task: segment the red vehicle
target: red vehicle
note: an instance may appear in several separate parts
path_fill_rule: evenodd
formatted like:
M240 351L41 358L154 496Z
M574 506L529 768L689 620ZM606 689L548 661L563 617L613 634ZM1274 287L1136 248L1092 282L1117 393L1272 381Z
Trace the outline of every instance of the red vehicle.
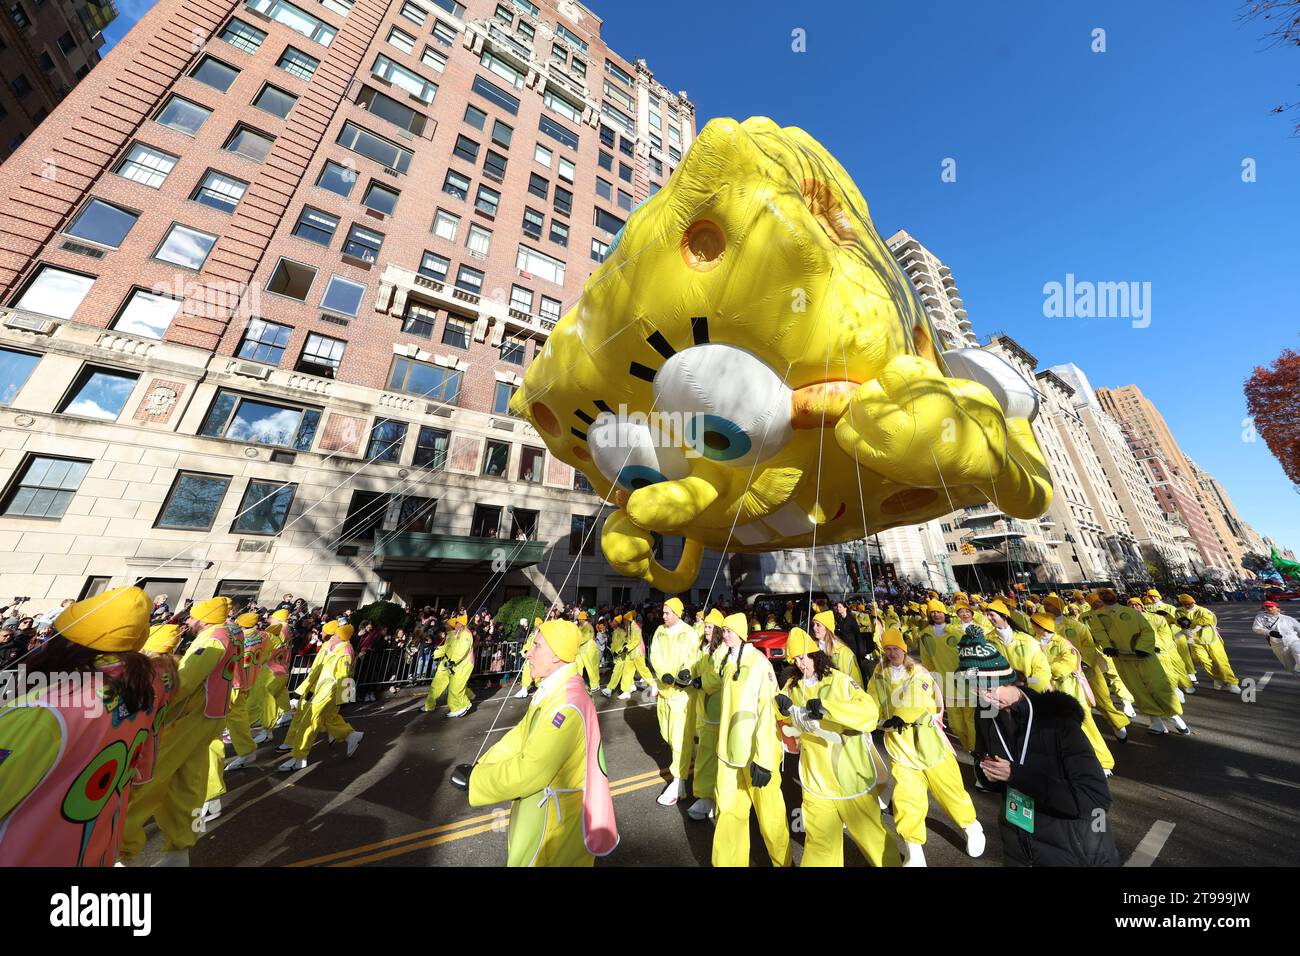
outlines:
M788 632L784 617L788 604L793 604L793 618L796 625L806 620L809 601L809 592L752 595L747 599L748 610L751 620L758 621L760 626L770 618L775 618L779 626L775 628L763 628L750 633L748 642L759 648L773 663L785 660L785 648ZM823 608L831 607L828 595L821 591L813 591L812 600Z

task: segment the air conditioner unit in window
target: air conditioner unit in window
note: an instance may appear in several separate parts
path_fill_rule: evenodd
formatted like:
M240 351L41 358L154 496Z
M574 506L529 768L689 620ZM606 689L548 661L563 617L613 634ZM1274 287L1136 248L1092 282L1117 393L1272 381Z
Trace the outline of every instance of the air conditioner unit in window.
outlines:
M265 380L269 378L271 371L269 367L261 365L249 363L240 362L235 364L233 371L237 374L262 380Z

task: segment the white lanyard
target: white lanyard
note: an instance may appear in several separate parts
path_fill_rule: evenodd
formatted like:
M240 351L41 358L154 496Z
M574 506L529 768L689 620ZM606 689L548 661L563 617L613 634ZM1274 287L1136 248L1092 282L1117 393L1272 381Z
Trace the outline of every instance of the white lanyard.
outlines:
M1022 766L1025 762L1029 738L1032 731L1033 713L1033 707L1032 702L1026 695L1025 699L1029 709L1029 718L1027 723L1021 757L1019 762ZM1014 759L995 719L993 719L993 725L1005 752L1007 753L1008 759Z

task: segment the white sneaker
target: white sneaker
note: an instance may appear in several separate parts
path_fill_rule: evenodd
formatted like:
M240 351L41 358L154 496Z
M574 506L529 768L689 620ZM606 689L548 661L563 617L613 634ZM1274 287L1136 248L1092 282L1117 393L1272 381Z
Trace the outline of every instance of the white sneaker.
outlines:
M681 781L675 778L666 787L657 799L657 803L662 806L674 806L678 801L681 794Z
M1169 732L1163 721L1160 717L1152 717L1149 728L1149 732L1153 734L1166 734Z
M255 761L255 753L251 753L243 756L237 756L225 765L224 770L226 772L252 766Z
M608 688L602 688L600 691L602 695L608 698L612 696L612 691Z
M254 744L259 745L272 739L272 734L268 731L262 728L252 739Z
M1136 712L1131 702L1127 701L1123 701L1121 710L1125 715L1131 719L1136 717Z
M923 846L919 844L904 843L903 852L904 860L902 864L905 867L925 867L927 866L923 850Z
M346 756L351 757L356 751L364 735L363 732L353 730L346 738Z
M307 762L305 758L291 758L276 767L279 772L292 772L303 769L307 766Z
M1181 689L1175 687L1176 696L1180 704L1185 703L1186 699Z
M1176 729L1180 735L1186 736L1191 734L1190 728L1187 725L1181 716L1173 716L1171 719Z
M220 798L218 797L204 803L200 811L200 819L204 822L215 819L221 815L222 811Z
M1239 684L1233 684L1225 686L1226 691L1233 694L1241 694L1241 689Z
M154 867L189 867L189 849L181 849L165 852L160 859L153 864Z
M1213 683L1213 689L1217 691L1218 690L1224 690L1224 685L1220 681L1216 680Z
M653 699L658 697L658 692L657 687L653 684L649 684L648 686L650 693L651 698Z
M983 854L986 844L986 838L980 822L976 821L964 829L966 836L966 848L968 856L972 858L978 858Z
M707 819L714 810L714 804L712 800L707 798L700 798L695 801L687 811L689 817L694 820L701 821Z
M630 699L631 695L631 691L626 691L617 696L617 700L626 700Z
M1127 727L1116 728L1114 732L1115 737L1120 741L1127 741L1128 737L1128 731Z
M513 699L523 699L528 696L528 692L526 687L521 686L517 692L513 695Z
M1103 768L1103 771L1106 778L1109 778L1113 776L1113 770Z
M273 729L278 729L281 727L286 726L292 722L292 714L289 712L285 712L280 715L275 724Z
M391 686L386 693L390 696L396 695L397 691L396 686Z
M469 713L470 707L467 706L459 710L446 714L447 718L459 718Z
M288 752L293 749L291 745L286 742L277 746L276 751L279 752Z
M1184 690L1185 695L1194 695L1196 692L1196 687L1194 681L1193 684Z

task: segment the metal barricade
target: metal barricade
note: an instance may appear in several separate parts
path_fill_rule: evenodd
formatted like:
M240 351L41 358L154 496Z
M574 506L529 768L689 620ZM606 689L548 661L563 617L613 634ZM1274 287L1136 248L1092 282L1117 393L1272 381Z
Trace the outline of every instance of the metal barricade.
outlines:
M412 655L404 648L387 648L359 653L354 664L352 677L356 688L403 687L430 683L442 661L433 657L433 645L423 645ZM475 666L470 679L512 676L523 667L525 660L520 641L483 642L475 648ZM314 652L293 657L289 672L289 690L294 691L305 679L316 656Z

